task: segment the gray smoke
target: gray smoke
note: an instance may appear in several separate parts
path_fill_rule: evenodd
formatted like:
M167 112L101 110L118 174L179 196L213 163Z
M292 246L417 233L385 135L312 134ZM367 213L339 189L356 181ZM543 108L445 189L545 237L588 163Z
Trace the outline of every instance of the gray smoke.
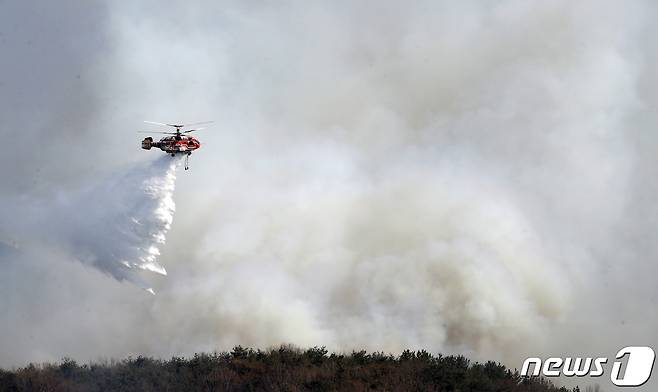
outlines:
M0 60L1 81L10 94L1 94L2 132L33 148L40 153L0 155L0 163L10 167L0 196L5 201L47 197L100 182L96 174L158 153L138 149L140 121L217 121L216 126L198 133L204 147L192 156L192 169L177 179L177 215L159 259L170 275L165 279L153 278L154 298L68 259L66 249L48 252L34 244L29 262L12 256L13 224L0 223L1 313L10 338L0 339L0 366L68 356L89 358L140 353L166 356L245 345L265 347L285 342L344 350L363 348L396 352L408 347L462 353L519 367L526 356L611 356L625 344L656 345L655 286L658 139L654 131L658 84L653 5L642 2L453 2L345 2L309 4L291 1L272 5L238 2L170 3L166 8L152 2L106 4L102 7L3 4L2 40L14 55ZM109 197L107 220L119 200ZM39 75L33 86L26 75Z

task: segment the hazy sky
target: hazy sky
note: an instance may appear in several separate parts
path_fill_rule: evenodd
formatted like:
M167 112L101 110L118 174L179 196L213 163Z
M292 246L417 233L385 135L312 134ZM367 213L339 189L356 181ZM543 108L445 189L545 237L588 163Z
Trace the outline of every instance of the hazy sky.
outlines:
M0 1L0 131L3 137L0 236L0 367L72 356L80 360L141 354L166 356L245 345L261 347L290 343L302 346L324 345L333 350L369 349L396 352L410 347L498 360L518 369L527 355L613 356L620 347L633 344L658 346L655 275L658 185L657 78L656 8L647 2L401 1L321 2L162 2L12 1ZM107 179L160 158L160 152L139 149L143 121L217 121L198 135L204 147L192 157L190 172L178 172L175 219L159 260L169 276L145 276L159 293L156 297L76 260L70 245L46 239L67 230L66 222L46 221L42 208L80 196L84 189L102 189ZM112 212L113 190L70 211L83 219L94 208Z

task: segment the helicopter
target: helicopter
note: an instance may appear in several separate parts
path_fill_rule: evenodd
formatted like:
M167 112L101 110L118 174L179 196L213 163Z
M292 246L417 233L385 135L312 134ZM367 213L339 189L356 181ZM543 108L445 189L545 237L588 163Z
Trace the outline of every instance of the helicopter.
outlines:
M145 123L175 128L175 132L137 131L141 133L155 133L171 135L162 138L158 141L154 141L153 136L146 137L142 142L142 149L149 150L153 147L158 148L174 157L178 154L185 154L185 170L189 169L188 161L192 152L200 148L201 144L198 139L188 134L205 128L185 129L192 126L212 123L214 121L207 121L188 124L171 124L148 121L144 121Z

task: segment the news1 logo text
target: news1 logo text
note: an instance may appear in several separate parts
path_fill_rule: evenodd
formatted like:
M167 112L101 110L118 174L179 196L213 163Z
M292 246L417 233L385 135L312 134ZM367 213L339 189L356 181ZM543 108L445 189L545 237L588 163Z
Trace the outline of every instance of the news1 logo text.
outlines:
M611 362L610 379L615 386L630 387L635 387L643 385L650 379L655 359L655 352L651 347L643 346L627 346L618 351L613 362L604 357L592 358L565 358L555 357L549 358L542 362L541 358L529 358L524 361L521 373L522 376L533 376L558 377L562 375L566 377L600 377L605 374ZM532 372L529 370L533 366Z

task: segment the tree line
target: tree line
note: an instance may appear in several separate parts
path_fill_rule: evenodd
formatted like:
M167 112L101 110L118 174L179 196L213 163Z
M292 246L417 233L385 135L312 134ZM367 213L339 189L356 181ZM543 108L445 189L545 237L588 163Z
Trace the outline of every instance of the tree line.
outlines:
M545 378L530 378L521 376L517 370L512 371L501 364L490 361L485 363L473 362L462 356L435 356L425 350L415 351L406 350L397 356L380 352L355 351L349 354L329 354L325 347L315 347L303 350L290 346L283 346L265 351L237 346L232 351L196 354L192 358L175 357L165 360L141 356L126 359L82 364L67 358L57 363L33 364L13 370L0 370L0 391L73 391L280 391L463 391L492 392L496 391L563 392L581 392L577 389L558 388Z

